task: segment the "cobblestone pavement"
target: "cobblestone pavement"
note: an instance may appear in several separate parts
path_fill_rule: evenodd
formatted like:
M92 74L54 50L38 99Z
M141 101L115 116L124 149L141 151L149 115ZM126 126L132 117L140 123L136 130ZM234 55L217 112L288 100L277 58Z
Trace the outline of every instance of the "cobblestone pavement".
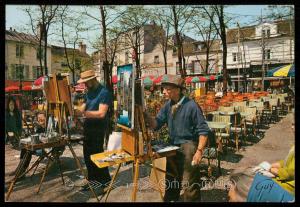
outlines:
M222 176L216 176L215 162L213 162L213 175L211 179L206 178L206 166L205 161L201 166L202 180L204 185L201 190L202 194L202 201L207 202L223 202L227 200L227 194L225 189L225 185L228 180L230 174L235 169L256 165L263 161L267 161L272 162L285 157L288 152L291 145L295 143L295 134L292 128L294 116L290 113L278 123L271 125L269 129L265 132L265 137L255 142L248 142L246 146L237 152L229 149L227 155L221 160ZM81 173L76 167L75 163L70 151L67 147L61 158L65 182L63 186L57 165L52 165L47 174L41 188L39 194L36 193L41 175L46 163L44 162L39 165L37 172L31 177L32 172L28 173L25 179L17 182L8 202L96 202L96 200L89 191L82 192L78 186L82 179ZM114 187L108 199L108 202L130 202L132 189L132 164L122 166ZM139 182L136 202L161 202L159 193L151 188L149 181L149 169L142 165L140 171ZM5 195L9 186L9 182L13 177L8 175L16 168L19 160L19 152L6 145L5 148ZM77 144L73 146L77 155L80 159L83 164L83 158L82 145ZM33 155L32 164L37 158ZM112 174L115 168L110 168ZM105 202L103 197L100 202Z

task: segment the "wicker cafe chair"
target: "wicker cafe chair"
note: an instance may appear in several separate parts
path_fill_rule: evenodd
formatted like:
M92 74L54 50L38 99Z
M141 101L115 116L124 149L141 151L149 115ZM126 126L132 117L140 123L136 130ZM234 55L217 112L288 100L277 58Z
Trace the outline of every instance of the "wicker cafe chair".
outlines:
M278 95L279 101L278 114L279 118L283 118L286 114L287 116L288 110L288 108L285 104L285 96L284 94L280 94Z
M245 121L247 132L249 132L253 135L256 136L257 130L256 132L257 128L257 111L256 107L251 107L253 108L246 108L245 112L248 113L249 113L249 115L245 117Z
M245 141L246 134L245 119L242 119L242 118L239 112L238 114L237 112L236 117L236 122L233 127L232 125L230 129L230 130L233 134L236 150L237 151L239 151L239 143L241 140L241 144L244 145Z
M211 177L212 173L211 160L216 160L217 164L218 172L217 170L217 175L220 176L221 174L221 165L220 167L221 159L221 155L218 151L217 149L216 138L215 134L211 131L209 131L208 136L208 140L207 145L204 150L202 158L207 159L208 163L208 167L207 169L208 173L208 177Z
M235 111L240 112L245 112L247 107L245 106L236 106L234 107Z
M219 109L219 111L224 112L233 112L234 111L234 107L232 106L228 107L224 106L220 106Z
M279 100L276 96L276 98L270 99L269 102L270 107L271 111L271 120L274 124L275 123L279 121L278 111L280 110L279 104Z
M225 132L218 132L214 134L218 137L221 137L221 140L222 144L226 144L225 145L226 152L229 144L230 132L230 125L229 125L225 128ZM225 115L216 114L213 116L213 120L214 122L218 122L229 123L227 124L231 123L230 120L230 116Z
M246 106L247 104L247 102L245 101L241 102L235 102L231 105L234 106Z

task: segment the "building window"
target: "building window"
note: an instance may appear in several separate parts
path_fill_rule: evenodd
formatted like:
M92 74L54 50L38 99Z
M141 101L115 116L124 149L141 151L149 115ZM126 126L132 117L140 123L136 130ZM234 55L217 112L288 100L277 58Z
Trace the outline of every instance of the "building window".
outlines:
M42 74L41 67L39 66L34 66L32 67L33 71L33 79L36 79L42 76Z
M196 74L200 74L201 72L200 60L195 60L197 61L193 61L193 66L192 73Z
M40 51L39 47L37 50L36 58L39 60L40 59L44 60L44 50L42 47Z
M266 38L269 38L270 36L270 30L268 27L267 29L263 29L262 32L262 36Z
M265 51L264 49L263 58L265 60L270 60L270 53L271 55L270 49L266 49Z
M81 67L81 59L75 58L75 67L76 69L80 69Z
M158 64L159 62L159 56L154 56L154 63Z
M125 64L128 64L129 62L129 52L127 52L129 51L125 52Z
M188 75L192 74L193 70L193 62L191 63L187 63L186 66L186 71L187 75Z
M24 46L20 44L16 44L16 57L18 58L20 58L24 57Z
M194 51L201 51L202 50L204 46L202 42L201 44L195 44L194 49Z
M242 60L241 59L241 53L232 53L233 61L234 62Z
M61 65L61 67L68 67L68 64L64 62L62 62Z
M176 62L176 74L179 75L180 75L179 66L179 62Z
M209 59L208 65L209 63L208 67L209 73L215 73L216 72L215 69L215 61L216 60L212 59L210 61Z
M173 53L176 53L177 52L177 48L175 47L173 47Z
M9 75L10 79L16 80L20 80L29 79L29 67L28 65L24 66L26 65L16 64L12 64L11 66L11 70Z

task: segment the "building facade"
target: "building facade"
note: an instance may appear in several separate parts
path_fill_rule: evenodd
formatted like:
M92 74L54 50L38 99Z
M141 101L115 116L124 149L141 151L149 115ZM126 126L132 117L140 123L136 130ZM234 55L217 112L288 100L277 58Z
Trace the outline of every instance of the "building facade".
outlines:
M228 72L231 76L236 88L239 81L245 81L244 77L253 78L261 77L267 74L267 71L279 66L289 64L294 62L294 41L293 28L294 22L289 20L280 20L272 22L266 22L253 26L230 29L227 32L227 66Z
M41 76L41 72L40 67L40 61L39 57L42 55L39 51L39 41L35 36L23 33L20 33L12 29L5 31L5 80L16 81L32 81ZM51 46L48 46L47 51L47 64L48 72L51 73ZM42 67L44 63L42 60Z

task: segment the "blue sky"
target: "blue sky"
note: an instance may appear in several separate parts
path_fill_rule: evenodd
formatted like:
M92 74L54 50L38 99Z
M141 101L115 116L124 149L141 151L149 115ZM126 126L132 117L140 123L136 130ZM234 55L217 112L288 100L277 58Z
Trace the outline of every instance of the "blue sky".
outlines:
M247 25L249 22L253 24L258 24L254 20L261 16L261 12L265 13L265 9L267 8L267 5L247 5L243 6L243 5L236 6L230 5L231 6L226 9L226 12L231 16L240 16L237 18L235 18L234 22L239 21L240 25L243 26ZM6 5L6 29L9 29L11 27L17 30L18 31L20 31L22 27L24 27L25 24L29 22L29 18L27 14L20 9L21 5ZM87 40L93 39L96 35L91 31L88 32L90 33L84 35ZM93 50L89 44L88 42L87 45L88 52L92 52ZM193 37L191 33L186 35Z

